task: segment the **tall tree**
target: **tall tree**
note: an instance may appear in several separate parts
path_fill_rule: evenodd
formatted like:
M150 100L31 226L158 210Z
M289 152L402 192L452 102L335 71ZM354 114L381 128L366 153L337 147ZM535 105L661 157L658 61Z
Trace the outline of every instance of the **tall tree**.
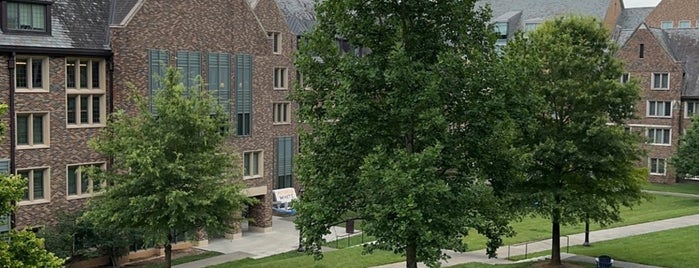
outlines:
M239 162L229 150L230 146L225 141L229 123L222 111L205 93L196 88L185 88L176 69L170 67L162 81L163 87L154 98L154 114L146 102L134 92L134 100L139 108L138 113L131 115L123 111L116 112L98 137L89 143L95 150L114 160L111 168L102 173L94 173L96 179L106 181L105 193L95 196L90 202L90 210L84 216L105 226L116 226L141 229L165 247L166 266L171 267L171 245L177 235L202 229L210 231L220 231L240 219L235 214L250 200L241 193Z
M592 18L580 17L565 17L545 22L536 31L525 36L520 35L506 46L504 60L510 89L524 101L512 105L521 128L520 142L525 151L529 152L528 173L526 179L518 181L519 185L511 189L521 197L519 204L526 204L533 213L550 218L552 225L552 264L560 266L560 224L581 223L586 219L603 224L619 220L619 206L632 206L643 198L641 187L647 177L646 170L636 167L641 155L639 136L624 131L624 121L632 118L639 95L639 89L635 83L621 84L622 64L615 57L616 48L604 27Z
M64 260L47 251L44 247L44 240L36 237L34 233L28 230L10 230L8 233L0 235L0 266L8 268L58 268L63 267ZM2 217L2 223L6 224L10 219L6 217L16 209L16 203L20 201L22 197L27 190L27 180L19 176L0 173L0 217ZM0 123L0 137L4 137L6 128L4 123ZM7 111L7 105L2 104L0 107L0 115L5 115Z
M686 132L680 139L678 151L671 159L671 163L676 169L678 176L683 177L695 177L699 176L699 123L697 123L699 118L695 115L692 120L692 124Z
M501 181L511 173L513 164L507 143L513 135L505 112L503 92L492 86L495 82L496 56L493 46L494 36L488 26L489 10L474 9L474 1L374 1L344 0L320 2L317 7L318 21L313 32L303 39L296 63L304 76L304 86L313 90L297 90L295 98L300 104L299 118L309 129L302 137L302 151L297 163L297 175L306 192L297 205L299 216L296 221L302 231L304 246L319 255L323 234L329 233L328 226L350 215L364 219L363 231L377 237L377 241L367 246L366 250L383 249L406 255L407 267L416 267L419 261L435 267L443 257L442 249L465 250L462 239L472 227L492 237L490 254L500 243L499 236L509 231L501 214L493 213L499 203L494 190L486 182Z

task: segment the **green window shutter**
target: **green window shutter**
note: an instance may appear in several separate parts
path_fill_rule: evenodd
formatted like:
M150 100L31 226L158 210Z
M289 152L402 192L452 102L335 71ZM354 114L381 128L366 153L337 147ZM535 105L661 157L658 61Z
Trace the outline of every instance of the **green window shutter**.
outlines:
M197 77L201 76L201 52L178 51L176 55L176 64L178 69L181 73L182 77L182 82L186 88L190 88L194 87L198 85Z
M165 78L167 67L169 64L169 52L165 50L149 50L149 59L150 93L150 101L151 111L155 112L153 98L161 88L161 79Z
M252 77L253 59L251 55L236 55L236 107L237 133L239 135L250 135L251 131L252 96Z
M8 159L0 159L0 174L9 174L10 170L10 160Z
M210 53L208 56L208 88L210 96L216 100L217 104L221 106L226 113L230 114L231 76L231 58L229 54L221 53Z

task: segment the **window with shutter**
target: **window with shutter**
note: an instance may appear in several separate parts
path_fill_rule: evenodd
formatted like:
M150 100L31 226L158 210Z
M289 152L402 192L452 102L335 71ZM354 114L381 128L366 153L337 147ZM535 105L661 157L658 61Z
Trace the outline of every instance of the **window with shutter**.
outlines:
M236 55L236 120L237 124L236 132L238 136L247 136L251 135L252 93L252 75L253 59L251 55Z

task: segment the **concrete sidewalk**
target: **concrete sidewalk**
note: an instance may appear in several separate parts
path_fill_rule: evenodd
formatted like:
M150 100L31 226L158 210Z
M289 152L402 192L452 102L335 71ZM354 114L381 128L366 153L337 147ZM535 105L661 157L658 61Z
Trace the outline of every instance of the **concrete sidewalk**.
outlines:
M209 241L208 245L195 248L205 250L219 252L225 254L209 258L174 266L174 268L198 268L210 266L247 258L257 259L298 249L299 241L299 232L295 227L293 221L293 217L277 217L273 217L272 231L264 233L243 232L242 238L233 240L227 239L216 239ZM325 236L326 241L332 241L348 237L343 227L333 227L330 229L331 233ZM328 251L333 249L327 248Z
M590 239L592 243L649 233L691 226L699 225L699 214L645 223L614 228L595 231L590 232ZM478 262L494 264L503 263L513 263L504 259L510 256L524 255L526 252L531 253L549 250L551 249L551 239L506 246L499 248L497 252L500 258L496 259L487 259L485 250L472 251L463 253L459 253L450 251L445 251L451 258L447 262L443 262L442 266L448 267L453 265L471 262ZM565 247L569 241L569 246L580 245L584 242L584 233L580 233L561 238L562 251L565 251ZM401 262L380 266L378 268L400 268L405 267L405 263ZM652 267L638 264L626 263L630 267ZM586 260L582 255L573 260ZM616 264L620 262L615 261L615 266L623 267ZM427 267L421 263L418 267ZM594 257L592 261L594 264Z

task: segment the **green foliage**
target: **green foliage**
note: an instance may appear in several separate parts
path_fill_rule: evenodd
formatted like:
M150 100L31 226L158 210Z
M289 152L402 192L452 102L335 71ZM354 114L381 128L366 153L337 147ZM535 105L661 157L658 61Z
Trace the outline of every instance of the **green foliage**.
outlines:
M519 194L519 204L524 204L523 209L550 218L554 226L580 222L589 217L591 221L607 224L619 220L619 206L632 206L646 196L640 190L647 177L647 170L637 168L636 164L642 154L638 135L624 132L623 125L626 120L632 118L635 110L634 105L639 98L639 89L635 83L623 84L618 81L623 69L622 64L614 56L616 49L603 26L592 18L566 17L546 22L526 38L520 35L505 48L504 64L507 75L507 85L515 95L513 107L521 107L513 113L522 131L519 142L528 154L528 176L511 189L515 194Z
M90 199L90 210L83 216L102 227L115 226L141 229L156 242L165 245L166 251L174 238L182 232L200 229L219 231L232 227L232 223L240 219L235 215L249 199L241 193L239 163L230 145L224 143L228 133L222 133L229 125L228 116L203 92L197 88L186 89L182 84L180 76L175 68L169 68L162 82L163 87L154 98L154 109L157 113L150 112L148 102L138 97L138 92L132 95L140 110L132 115L120 110L112 115L106 127L98 138L91 141L90 145L98 152L113 159L113 164L109 170L95 174L96 178L108 182L104 192Z
M374 2L347 0L343 1L321 1L317 7L318 22L313 32L306 36L296 62L306 85L314 90L297 90L294 98L300 103L299 118L311 130L301 134L302 153L296 162L298 177L306 192L295 206L300 212L296 222L301 228L305 246L319 257L323 234L329 233L327 225L342 221L349 213L365 220L365 232L378 240L366 249L386 249L406 256L410 267L418 261L437 267L443 249L466 250L460 239L473 227L492 237L491 251L500 244L499 236L509 233L506 213L499 213L501 187L487 188L486 181L499 186L515 175L519 160L515 149L507 144L513 139L512 122L506 117L505 92L492 86L497 84L496 58L487 10L474 10L474 1L436 1ZM339 36L346 38L351 46L371 52L361 57L338 50L335 40Z
M15 210L16 206L16 202L20 200L24 194L27 188L27 181L20 176L14 175L0 174L0 215L5 215Z
M693 123L686 132L680 139L680 145L676 154L672 157L670 162L676 169L678 175L684 177L695 177L699 176L699 124ZM699 115L695 115L692 119L693 122L697 122Z

